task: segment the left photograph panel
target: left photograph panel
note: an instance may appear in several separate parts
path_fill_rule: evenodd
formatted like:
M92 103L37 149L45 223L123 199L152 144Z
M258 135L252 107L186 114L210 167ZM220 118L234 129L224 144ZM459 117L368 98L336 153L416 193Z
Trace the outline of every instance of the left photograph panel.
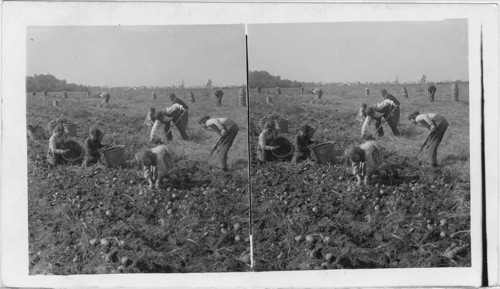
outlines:
M245 29L243 25L193 25L187 26L34 26L27 28L26 119L27 123L29 275L45 274L56 275L80 274L228 272L250 271L247 110L246 89Z

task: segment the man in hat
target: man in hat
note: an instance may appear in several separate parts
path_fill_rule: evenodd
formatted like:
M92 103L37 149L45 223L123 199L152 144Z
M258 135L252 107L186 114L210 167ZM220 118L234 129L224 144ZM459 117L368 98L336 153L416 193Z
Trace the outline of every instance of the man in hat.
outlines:
M428 84L428 88L427 88L429 95L429 101L434 102L434 97L437 90L436 86L432 84Z
M199 119L199 124L204 128L210 131L213 131L217 133L221 136L219 140L213 149L211 153L216 152L217 158L219 163L219 167L224 171L228 171L228 166L227 162L228 152L239 130L238 125L233 121L227 118L210 118L210 116L205 116Z
M310 146L315 143L312 139L315 131L313 127L309 126L306 122L300 128L300 132L295 136L294 141L294 153L292 163L297 163L310 158Z
M420 152L424 155L421 157L434 167L438 167L437 160L437 150L440 143L446 131L449 124L446 119L442 116L438 114L434 113L421 114L418 110L409 115L408 119L414 124L418 126L424 127L431 131L430 133L421 147Z
M168 173L173 167L172 158L170 154L166 145L162 144L150 149L143 150L136 154L135 158L140 167L142 167L144 177L149 183L148 189L153 189L153 183L155 183L155 188L160 189L164 178L166 177Z
M82 167L86 168L87 167L97 163L100 161L100 150L106 146L101 143L104 133L99 129L94 127L89 130L89 136L84 140L83 147L85 153L84 158L82 163Z
M58 165L67 163L62 156L62 154L67 153L71 150L67 149L61 149L62 145L65 143L66 139L65 132L64 128L62 124L58 124L54 129L52 135L49 140L49 145L47 153L47 161L52 167Z
M368 141L358 146L352 146L345 150L345 156L347 163L351 168L354 175L357 179L357 186L361 185L362 180L364 185L368 185L375 170L377 169L381 162L380 150L378 144L374 141Z
M221 106L221 103L223 95L223 91L219 89L215 91L216 100L217 102L217 106Z
M259 136L257 155L258 160L261 162L271 161L275 159L275 158L270 151L278 149L278 146L271 146L272 141L278 137L277 132L275 128L275 124L273 120L268 120L265 124L263 130Z
M186 103L177 97L176 96L176 95L172 93L172 94L169 95L169 96L171 100L174 104L176 103L182 105L185 111L186 109L186 111L190 108L185 104Z

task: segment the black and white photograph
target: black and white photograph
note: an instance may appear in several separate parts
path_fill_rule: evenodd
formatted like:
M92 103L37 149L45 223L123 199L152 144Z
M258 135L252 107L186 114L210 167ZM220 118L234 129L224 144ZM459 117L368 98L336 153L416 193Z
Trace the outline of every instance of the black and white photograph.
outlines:
M176 273L245 271L249 269L249 254L247 130L245 39L243 25L188 26L42 27L28 27L27 34L26 110L28 145L28 198L30 274Z
M18 288L269 288L478 287L498 284L498 40L498 13L495 5L451 3L327 2L164 2L160 1L86 2L8 1L2 4L1 55L1 236L0 285Z
M468 36L466 19L450 19L442 21L418 22L367 22L280 24L249 25L249 70L251 141L251 178L254 203L252 208L256 267L258 271L439 267L471 267L470 232L470 181Z

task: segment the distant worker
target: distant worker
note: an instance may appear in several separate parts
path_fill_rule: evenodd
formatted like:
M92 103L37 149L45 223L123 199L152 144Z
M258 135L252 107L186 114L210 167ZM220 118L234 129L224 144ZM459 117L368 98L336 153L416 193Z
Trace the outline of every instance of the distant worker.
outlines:
M301 93L303 94L304 92L304 87L302 86L300 86Z
M156 100L157 97L155 92L152 92L152 96L153 100Z
M90 98L91 97L91 93L90 90L87 90L86 92L87 98Z
M85 168L99 162L101 157L100 153L100 149L107 147L101 143L104 135L102 131L97 128L91 128L89 132L89 136L84 140L83 147L85 153L84 158L82 163L82 167Z
M152 190L154 182L156 189L160 189L164 179L173 167L172 157L168 151L168 147L163 144L150 149L143 150L135 155L136 160L143 171L143 176L148 182L148 189Z
M259 85L257 88L258 93L261 93L261 88Z
M193 92L191 90L190 93L190 100L191 102L195 102L195 97Z
M67 98L67 92L65 91L63 91L63 98Z
M294 141L294 152L293 156L292 163L297 163L306 160L310 157L310 146L315 143L312 139L315 131L314 128L307 124L303 124L300 128L300 132L295 136Z
M368 96L370 96L370 89L369 88L365 88L365 94Z
M179 103L175 103L164 111L166 116L171 118L173 123L178 129L181 135L182 139L189 140L186 130L187 129L189 117L188 116L188 110L184 106ZM165 124L168 128L167 139L172 139L171 129L170 126L170 122Z
M321 98L322 100L323 91L319 88L313 90L313 93L317 95L315 99L311 102L315 103L317 101L321 103L322 102Z
M155 108L153 107L151 107L145 119L144 124L145 125L149 127L152 127L154 125L155 119Z
M98 107L105 106L103 107L108 107L109 109L110 105L109 104L110 94L106 92L103 92L99 94L100 99L101 98L105 98L104 99L100 105L98 105Z
M276 90L277 95L281 95L281 91L280 87L277 87Z
M36 92L32 92L32 96L35 97L36 96Z
M436 86L432 84L428 84L428 88L427 88L429 95L429 100L430 102L434 102L434 97L437 90Z
M212 150L211 155L215 152L219 163L219 167L220 167L222 171L228 171L228 163L227 165L228 152L233 143L235 138L238 133L239 129L238 125L233 121L227 118L210 118L210 116L205 116L200 119L199 122L200 125L207 130L217 132L221 136L219 140Z
M422 114L418 111L414 111L416 112L411 113L408 118L413 124L424 127L430 130L430 133L423 144L420 149L420 153L424 153L423 154L422 158L426 160L428 163L434 167L438 167L437 160L437 150L440 143L446 131L449 124L446 119L442 116L438 114L434 113Z
M345 151L345 155L347 162L347 164L351 167L353 175L356 177L358 187L363 181L364 185L369 185L371 178L373 174L381 163L381 159L380 152L378 145L375 141L368 141L358 146L353 146L349 148Z
M273 120L270 120L265 123L264 128L259 137L258 148L257 153L257 157L260 162L263 162L275 160L275 158L272 154L271 151L278 149L278 146L271 146L272 141L278 137L277 133L275 129L275 124Z
M221 106L222 102L222 98L224 94L222 90L219 89L215 91L216 101L217 106Z
M67 149L65 150L61 149L62 145L65 143L66 139L64 127L59 123L54 129L52 135L49 140L49 145L47 153L47 161L52 167L58 165L65 164L67 163L61 155L68 152L71 150Z
M363 102L360 108L356 117L356 119L357 121L362 123L364 122L367 115L366 113L367 105L364 103Z

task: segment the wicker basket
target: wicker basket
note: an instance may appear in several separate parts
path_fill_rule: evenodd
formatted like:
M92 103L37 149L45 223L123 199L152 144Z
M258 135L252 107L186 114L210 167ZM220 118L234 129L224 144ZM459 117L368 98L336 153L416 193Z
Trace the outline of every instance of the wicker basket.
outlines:
M62 144L61 149L65 150L69 149L70 151L62 154L63 159L64 159L69 162L77 162L81 160L84 156L84 152L83 148L78 142L70 140L67 141Z
M312 147L311 148L311 156L313 160L320 164L322 164L333 163L335 159L335 150L334 143L332 142L327 142L325 143L319 144Z
M107 166L112 167L116 167L123 166L126 164L125 153L125 146L123 145L119 145L117 146L111 147L106 149L102 151L102 155L103 155L106 162Z
M293 153L293 146L288 139L287 139L283 137L278 137L271 142L271 146L279 146L279 148L275 150L272 150L271 153L278 158L285 158L289 156Z

